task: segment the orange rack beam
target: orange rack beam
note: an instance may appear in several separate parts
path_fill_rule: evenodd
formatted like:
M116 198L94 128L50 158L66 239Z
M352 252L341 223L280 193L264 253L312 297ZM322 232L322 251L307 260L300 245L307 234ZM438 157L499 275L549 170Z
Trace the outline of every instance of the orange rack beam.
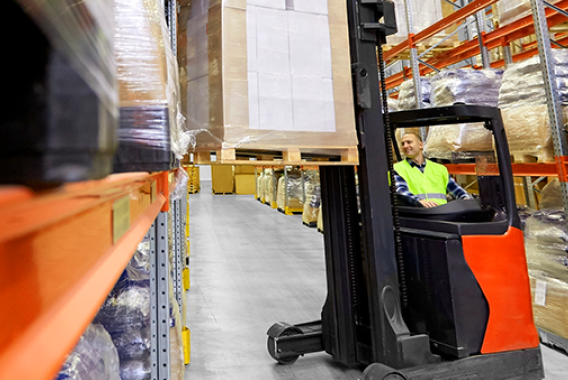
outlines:
M413 36L409 36L407 41L403 42L384 53L384 59L386 61L394 57L410 47L414 47L418 43L432 36L461 21L492 4L497 2L499 0L477 0L470 3L464 7L458 10Z
M534 27L532 15L529 15L523 18L503 27L498 28L493 31L483 35L483 43L489 50L500 46L506 46L512 41L534 34ZM479 43L477 39L466 42L459 46L453 49L428 60L427 63L439 69L465 60L479 54ZM438 29L444 25L451 26L450 21L455 19L454 15L464 10L466 7L464 7L418 34L415 36L409 36L413 43L417 43L417 36L428 35L430 29L437 33L443 29ZM393 75L386 79L386 87L389 89L400 85L403 81L412 77L412 71L408 68L404 68L402 72ZM566 17L549 8L545 8L545 13L549 27L555 26L567 21ZM385 53L385 57L392 58L399 54L410 46L408 42L399 45ZM539 53L537 49L531 49L512 56L514 62L531 57ZM424 75L434 71L433 69L425 65L419 64L420 75ZM568 10L568 0L562 0L554 5L564 10ZM491 64L492 67L501 67L505 65L502 59ZM556 41L562 44L566 42L568 39L566 37ZM470 3L467 7L469 6L477 3ZM458 21L463 20L458 17Z
M528 176L533 176L537 177L544 176L558 176L557 167L557 163L512 163L513 176L523 177ZM446 164L449 173L456 175L476 175L476 169L475 164L471 163L472 164Z
M130 173L121 175L112 175L102 180L83 182L36 194L24 187L0 188L0 305L0 379L19 379L52 380L61 368L63 362L95 315L127 264L136 248L167 200L168 192L161 180L165 174Z

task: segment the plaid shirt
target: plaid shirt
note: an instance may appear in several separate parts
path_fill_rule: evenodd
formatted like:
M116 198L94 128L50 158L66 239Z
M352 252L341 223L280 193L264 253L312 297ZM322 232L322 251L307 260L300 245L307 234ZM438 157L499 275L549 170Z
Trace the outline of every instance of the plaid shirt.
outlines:
M447 186L447 192L453 196L457 199L469 199L472 197L461 187L456 182L450 175ZM416 196L410 192L407 182L399 175L394 170L395 185L397 193L408 196L420 202L420 199ZM417 167L423 173L427 161L425 160L423 164L419 165L407 157L406 159L412 167Z

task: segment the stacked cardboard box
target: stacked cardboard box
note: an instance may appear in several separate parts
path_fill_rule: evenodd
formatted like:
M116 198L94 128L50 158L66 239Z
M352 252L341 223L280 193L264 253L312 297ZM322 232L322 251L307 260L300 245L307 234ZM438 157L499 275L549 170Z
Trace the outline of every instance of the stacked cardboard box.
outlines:
M293 2L282 0L203 0L192 1L187 23L185 79L188 125L195 133L195 146L202 149L235 148L241 147L258 148L321 148L352 147L357 145L354 121L345 0L297 0Z

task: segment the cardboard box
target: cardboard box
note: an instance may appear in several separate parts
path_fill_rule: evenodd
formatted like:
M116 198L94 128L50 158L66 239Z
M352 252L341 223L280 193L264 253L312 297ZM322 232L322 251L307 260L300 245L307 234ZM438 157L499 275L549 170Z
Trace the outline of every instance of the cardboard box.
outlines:
M530 282L533 301L533 308L535 323L536 326L565 339L568 339L568 310L565 305L568 305L568 283L558 279L541 276L534 277L531 270Z
M233 179L233 166L211 165L212 179L212 192L215 194L233 193L234 184Z
M234 178L235 184L235 193L239 195L254 195L256 191L255 176L254 174L235 174Z
M201 8L192 10L187 23L187 59L186 76L188 123L189 129L198 130L196 149L244 148L261 149L309 148L314 149L351 148L357 145L351 77L346 7L346 0L304 0L300 1L270 0L234 0L230 1L204 0ZM207 70L202 64L207 57Z

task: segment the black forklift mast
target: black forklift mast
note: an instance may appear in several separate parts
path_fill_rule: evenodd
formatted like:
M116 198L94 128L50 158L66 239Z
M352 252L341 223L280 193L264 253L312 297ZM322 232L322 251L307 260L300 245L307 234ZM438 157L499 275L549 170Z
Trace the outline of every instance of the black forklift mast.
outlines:
M383 118L384 114L379 88L379 73L383 68L377 64L377 49L382 62L382 48L386 35L396 33L394 6L391 1L369 0L349 0L348 7L349 37L356 109L356 121L359 140L359 161L358 174L360 205L361 212L359 221L356 206L352 204L356 198L350 194L356 190L351 168L321 168L323 209L335 217L324 219L324 231L335 231L326 235L326 265L334 270L328 270L328 283L335 285L329 291L322 315L323 340L325 349L339 361L346 364L380 362L395 368L402 368L431 362L437 360L430 353L428 336L424 335L411 336L402 318L401 303L404 298L405 285L398 273L404 271L399 244L395 244L398 237L397 215L393 215L392 199L387 195L391 193L387 177L392 171L393 158L387 137L391 135ZM335 336L341 341L353 342L336 351L332 345L325 344L326 339ZM359 222L362 227L359 237ZM355 272L357 276L347 276ZM378 23L384 17L384 23Z

